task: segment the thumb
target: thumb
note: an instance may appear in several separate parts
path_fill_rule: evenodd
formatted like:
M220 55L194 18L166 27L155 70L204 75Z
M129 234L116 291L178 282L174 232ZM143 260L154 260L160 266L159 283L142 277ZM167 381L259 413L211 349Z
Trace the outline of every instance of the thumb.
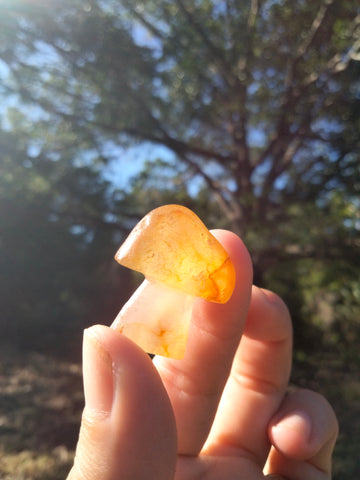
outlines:
M176 434L175 421L168 397L159 376L150 359L143 351L116 331L104 326L96 325L84 331L83 358L83 367L85 402L78 444L73 468L70 472L67 480L114 480L120 478L124 480L141 480L151 478L162 480L169 480L173 478L176 458Z

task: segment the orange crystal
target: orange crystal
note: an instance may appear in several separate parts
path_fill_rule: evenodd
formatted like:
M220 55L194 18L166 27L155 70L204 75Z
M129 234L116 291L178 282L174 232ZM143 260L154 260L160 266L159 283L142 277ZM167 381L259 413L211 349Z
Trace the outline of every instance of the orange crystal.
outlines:
M209 231L197 215L187 208L179 205L165 205L150 212L138 223L115 255L117 262L124 266L143 273L148 280L162 283L188 294L204 298L209 301L221 303L226 303L231 296L235 285L235 270L227 252L217 240Z
M184 355L185 351L193 305L195 297L188 295L159 283L152 283L145 279L129 300L123 307L114 321L112 327L132 340L144 350L149 353L177 359L181 359Z

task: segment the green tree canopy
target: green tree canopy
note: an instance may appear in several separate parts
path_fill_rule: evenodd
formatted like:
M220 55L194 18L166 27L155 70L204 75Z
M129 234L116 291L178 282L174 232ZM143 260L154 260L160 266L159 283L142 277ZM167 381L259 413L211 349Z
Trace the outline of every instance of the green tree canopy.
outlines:
M156 2L104 1L55 1L51 8L40 6L30 8L27 3L17 1L6 7L2 17L2 42L1 57L8 70L3 89L9 93L13 92L23 102L51 115L52 130L61 121L76 133L76 139L92 137L90 149L97 148L107 160L111 145L127 146L129 141L145 141L164 146L186 167L186 180L199 179L217 201L231 228L241 233L256 220L273 225L284 222L284 205L292 201L317 200L336 187L359 194L359 181L355 178L359 149L358 127L359 95L359 13L356 1L296 2L291 1L189 2L183 0ZM78 141L78 155L85 153L84 144Z
M1 112L13 108L35 126L32 134L27 136L23 162L57 169L65 165L74 173L86 172L101 181L96 188L102 183L104 167L113 161L125 166L127 150L138 144L152 145L156 154L125 192L105 187L95 193L83 179L81 193L77 198L57 186L51 190L51 203L60 216L72 216L73 226L83 227L86 232L94 226L129 227L135 217L157 204L176 199L199 209L214 225L230 228L244 237L253 255L259 281L288 269L289 262L305 258L313 261L349 263L352 280L358 267L359 221L360 84L360 10L356 0L297 1L289 0L192 1L68 0L44 3L15 0L0 4L0 93L5 100ZM63 187L69 189L75 177L69 173ZM15 135L17 129L4 121L2 127ZM299 288L298 275L308 275L304 273L294 272L294 287Z

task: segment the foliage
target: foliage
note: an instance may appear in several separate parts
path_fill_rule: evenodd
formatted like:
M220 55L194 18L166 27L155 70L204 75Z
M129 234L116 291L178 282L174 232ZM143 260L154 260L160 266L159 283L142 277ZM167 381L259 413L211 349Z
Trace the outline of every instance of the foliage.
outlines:
M120 281L107 263L116 244L140 216L156 205L177 201L196 210L211 227L227 227L242 235L254 258L256 282L279 290L289 301L305 343L309 341L303 319L310 319L311 331L331 331L332 342L351 342L358 327L353 315L358 313L358 297L359 197L360 107L359 64L359 8L356 0L300 1L281 0L195 1L66 0L53 2L50 9L45 3L18 0L0 5L0 95L5 99L2 106L1 213L1 268L9 277L3 279L5 326L21 324L22 334L38 324L41 332L50 316L53 335L74 316L82 326L89 312L102 312L101 295L108 302ZM131 147L147 144L156 153L144 158L144 169L123 188L109 181L109 165L118 164L124 179ZM324 326L324 312L318 304L330 306L334 320ZM22 239L28 239L25 252Z
M174 2L99 2L93 0L85 4L81 1L56 3L54 9L28 12L21 23L10 9L6 18L14 24L14 31L2 54L9 68L9 77L16 81L7 88L21 93L23 99L68 122L76 132L88 136L101 148L107 138L119 144L126 144L130 139L145 140L166 146L187 168L189 177L200 177L219 203L234 230L243 231L255 220L274 223L281 220L284 202L316 199L335 187L340 189L353 175L360 142L354 128L347 125L346 120L358 112L359 103L358 68L358 7L355 1L339 2L189 2L182 0ZM358 194L358 183L352 186ZM19 39L23 51L18 51Z

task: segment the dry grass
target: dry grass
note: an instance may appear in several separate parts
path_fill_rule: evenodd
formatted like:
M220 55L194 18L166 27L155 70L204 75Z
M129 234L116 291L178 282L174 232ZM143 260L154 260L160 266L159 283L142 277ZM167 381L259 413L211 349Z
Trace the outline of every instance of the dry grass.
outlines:
M29 354L21 355L2 351L0 355L0 480L50 480L64 479L72 464L83 403L81 369L79 365L59 361L37 354Z

